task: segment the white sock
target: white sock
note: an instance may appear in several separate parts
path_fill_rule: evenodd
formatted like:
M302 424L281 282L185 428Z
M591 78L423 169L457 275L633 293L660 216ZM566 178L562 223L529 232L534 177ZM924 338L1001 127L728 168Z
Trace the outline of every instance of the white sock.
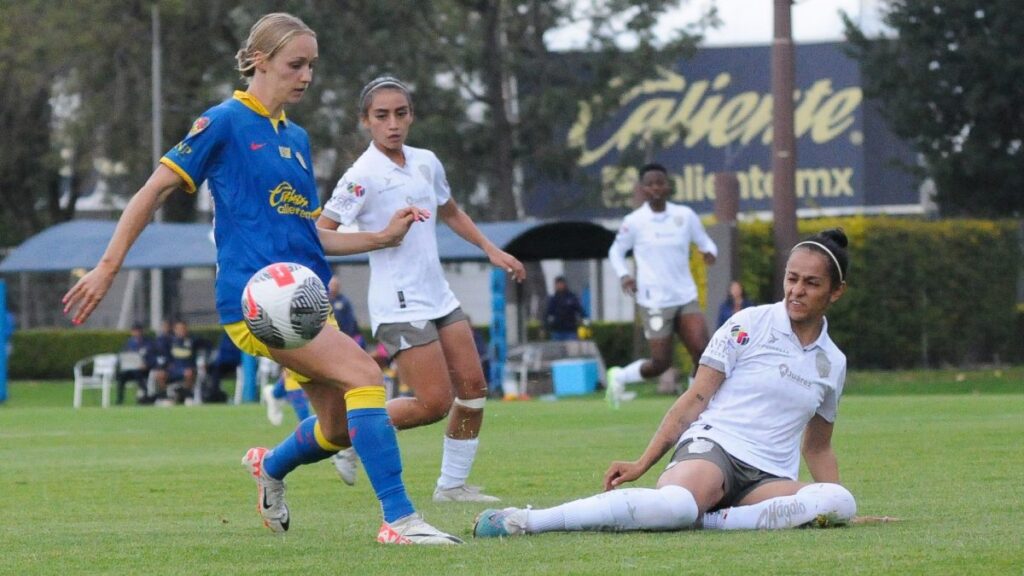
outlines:
M692 526L698 515L698 509L692 494L684 488L677 486L666 486L659 489L635 488L619 489L566 503L549 509L527 511L527 533L553 531L580 531L681 530Z
M479 444L479 439L454 439L446 436L444 440L441 473L436 486L443 490L465 485L471 470Z
M774 498L752 505L733 507L703 514L703 527L707 529L731 530L736 529L777 529L798 527L812 522L819 516L826 515L833 525L844 524L853 518L856 512L856 503L852 494L841 485L830 483L816 483L804 487L793 495Z
M618 380L623 384L630 384L643 381L644 379L640 372L641 367L646 360L640 359L633 362L621 369L618 374Z

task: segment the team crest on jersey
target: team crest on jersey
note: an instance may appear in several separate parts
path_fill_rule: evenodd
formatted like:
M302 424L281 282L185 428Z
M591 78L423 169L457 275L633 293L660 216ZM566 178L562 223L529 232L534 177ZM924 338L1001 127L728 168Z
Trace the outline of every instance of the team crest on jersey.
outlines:
M354 182L350 182L347 187L347 191L355 197L358 198L363 196L365 192L365 188L358 184Z
M818 349L815 360L816 367L819 377L823 378L827 378L831 370L831 363L828 358L826 353L822 350Z
M739 324L733 325L730 331L731 337L735 342L741 345L746 345L749 341L750 338L748 332L745 331Z
M207 128L210 123L210 119L205 116L201 116L193 122L193 123L188 134L190 137L196 135L200 133Z

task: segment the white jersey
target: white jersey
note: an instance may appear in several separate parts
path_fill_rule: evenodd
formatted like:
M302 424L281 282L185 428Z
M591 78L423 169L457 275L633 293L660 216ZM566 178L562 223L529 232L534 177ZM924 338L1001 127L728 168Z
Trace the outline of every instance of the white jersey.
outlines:
M660 308L683 305L696 300L699 295L689 267L690 243L696 244L699 251L717 256L717 247L707 234L699 218L693 210L682 204L666 203L665 211L655 212L646 204L626 216L609 251L610 262L620 279L629 273L625 258L627 252L632 248L636 265L637 303L646 308Z
M752 307L739 311L714 334L699 363L723 372L727 377L701 415L682 435L681 440L700 437L716 441L732 456L762 471L796 480L799 471L801 438L807 424L816 413L829 422L834 422L846 375L846 357L828 337L826 322L818 339L807 347L801 345L793 332L783 301L775 304Z
M433 214L427 221L413 223L400 246L368 252L371 271L368 302L373 333L382 323L415 322L441 318L454 310L460 305L445 279L438 252L436 230L438 208L451 200L450 190L443 167L437 157L428 150L404 146L405 167L398 166L372 144L343 175L323 209L325 216L346 226L356 224L361 231L378 231L384 229L398 209L409 205L428 210Z

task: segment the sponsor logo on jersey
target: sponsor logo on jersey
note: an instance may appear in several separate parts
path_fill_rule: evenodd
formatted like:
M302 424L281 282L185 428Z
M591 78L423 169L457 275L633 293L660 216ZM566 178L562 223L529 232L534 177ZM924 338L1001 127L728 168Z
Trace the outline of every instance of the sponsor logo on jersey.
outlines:
M188 134L190 137L196 135L200 133L207 128L210 123L210 119L205 116L201 116L193 122L193 123Z
M358 198L363 196L365 192L365 188L355 182L351 182L347 185L346 190L355 197Z
M732 326L730 333L733 340L737 343L741 345L745 345L750 341L749 333L743 329L740 325L737 324Z
M269 191L269 203L280 215L296 215L301 217L310 219L315 218L319 214L319 210L310 210L310 201L292 186L289 182L286 181L281 183Z
M177 153L183 156L188 155L192 153L192 148L183 141L177 144L174 149Z

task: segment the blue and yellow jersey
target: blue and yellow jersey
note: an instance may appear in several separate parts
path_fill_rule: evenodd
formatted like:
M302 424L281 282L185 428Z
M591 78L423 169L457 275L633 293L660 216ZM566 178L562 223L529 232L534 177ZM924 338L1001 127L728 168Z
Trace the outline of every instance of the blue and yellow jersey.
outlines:
M277 118L271 118L264 106L247 92L235 91L234 97L208 110L195 121L187 136L161 158L161 163L176 172L184 181L188 191L193 193L204 180L208 183L215 205L214 233L218 254L216 302L222 324L229 324L243 320L240 300L245 285L253 273L271 263L284 261L300 263L312 269L326 286L330 279L330 270L317 235L315 223L321 211L316 187L308 138L304 129L286 119L283 113Z

